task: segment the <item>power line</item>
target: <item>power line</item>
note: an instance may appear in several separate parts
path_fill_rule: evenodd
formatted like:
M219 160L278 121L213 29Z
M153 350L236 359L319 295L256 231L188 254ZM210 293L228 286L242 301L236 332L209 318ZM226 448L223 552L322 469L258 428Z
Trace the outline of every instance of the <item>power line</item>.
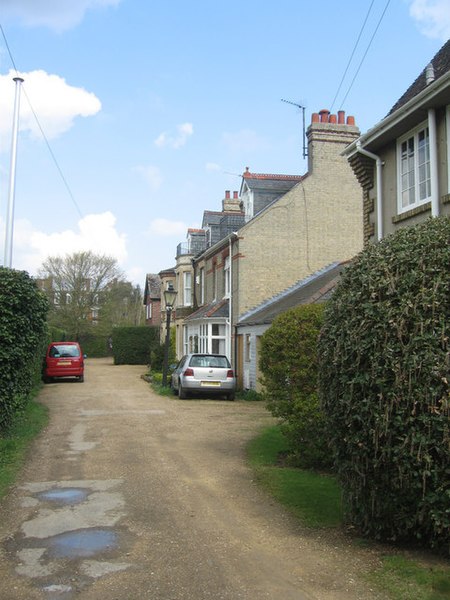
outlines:
M21 88L24 94L37 125L46 144L47 148L56 168L67 191L75 207L80 218L84 217L77 203L60 166L52 149L38 117L28 96L25 89ZM0 23L0 30L10 59L17 76L19 73L11 51L2 25Z
M380 26L391 0L387 0L385 7L382 13L372 36L370 40L366 50L362 58L355 74L345 95L341 103L341 107L344 104L350 92L357 77L366 57L374 39L377 32Z
M359 34L355 43L349 59L342 77L335 95L330 108L330 112L332 111L337 98L342 86L355 53L360 41L363 32L372 9L375 0L372 0L363 23L360 30Z

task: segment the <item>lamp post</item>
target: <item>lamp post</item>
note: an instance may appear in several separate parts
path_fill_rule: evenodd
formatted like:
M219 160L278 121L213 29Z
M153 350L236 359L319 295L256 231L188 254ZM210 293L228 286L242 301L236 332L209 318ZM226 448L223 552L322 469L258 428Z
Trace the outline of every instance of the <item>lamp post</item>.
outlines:
M168 287L164 292L164 296L166 316L166 333L164 353L163 371L162 380L162 384L164 387L167 386L168 358L169 354L170 338L170 329L171 315L174 305L177 294L177 291L173 287L171 282L169 282Z

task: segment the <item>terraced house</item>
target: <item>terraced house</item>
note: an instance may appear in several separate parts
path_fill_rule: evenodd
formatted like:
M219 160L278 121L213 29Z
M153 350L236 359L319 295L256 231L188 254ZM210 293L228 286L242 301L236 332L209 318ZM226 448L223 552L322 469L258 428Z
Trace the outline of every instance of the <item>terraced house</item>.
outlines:
M221 352L229 355L237 372L241 387L256 387L259 332L240 331L240 321L249 310L329 264L347 260L355 255L362 247L362 192L357 180L341 151L360 135L352 117L347 118L342 110L335 116L323 110L314 114L307 132L308 144L308 170L306 174L293 175L254 173L248 167L242 175L241 189L232 196L227 192L220 212L205 211L201 230L188 231L186 247L179 246L176 269L178 293L176 315L178 357L189 351ZM204 250L192 243L194 239L202 239ZM187 311L186 280L191 300Z

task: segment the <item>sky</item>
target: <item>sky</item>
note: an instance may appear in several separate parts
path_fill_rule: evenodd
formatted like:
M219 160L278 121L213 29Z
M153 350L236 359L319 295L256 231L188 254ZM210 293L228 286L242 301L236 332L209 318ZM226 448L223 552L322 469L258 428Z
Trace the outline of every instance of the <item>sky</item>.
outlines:
M317 2L298 0L259 1L155 0L0 0L0 264L4 263L5 225L11 180L12 128L17 75L22 77L14 193L13 267L36 275L46 257L87 250L116 258L127 279L144 288L146 275L175 266L176 244L186 241L187 228L200 228L204 210L220 210L226 190L240 190L243 172L305 174L308 168L302 156L302 111L294 105L304 106L307 126L313 113L324 108L353 115L362 134L381 120L450 36L450 0L324 0Z

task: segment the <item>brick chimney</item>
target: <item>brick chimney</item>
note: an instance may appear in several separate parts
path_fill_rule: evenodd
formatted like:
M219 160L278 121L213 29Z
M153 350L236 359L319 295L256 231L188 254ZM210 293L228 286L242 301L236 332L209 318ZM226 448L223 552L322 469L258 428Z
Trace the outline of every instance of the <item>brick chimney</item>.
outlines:
M307 132L308 146L308 172L311 173L322 166L329 169L332 161L337 161L341 160L340 154L345 147L359 137L361 131L356 127L354 117L349 115L346 119L344 110L339 110L337 114L330 114L330 110L322 109L317 113L313 113L311 119L311 124L308 128Z
M241 212L240 204L240 200L238 196L238 192L236 191L233 192L233 198L231 198L229 189L225 193L225 197L222 202L222 212Z

